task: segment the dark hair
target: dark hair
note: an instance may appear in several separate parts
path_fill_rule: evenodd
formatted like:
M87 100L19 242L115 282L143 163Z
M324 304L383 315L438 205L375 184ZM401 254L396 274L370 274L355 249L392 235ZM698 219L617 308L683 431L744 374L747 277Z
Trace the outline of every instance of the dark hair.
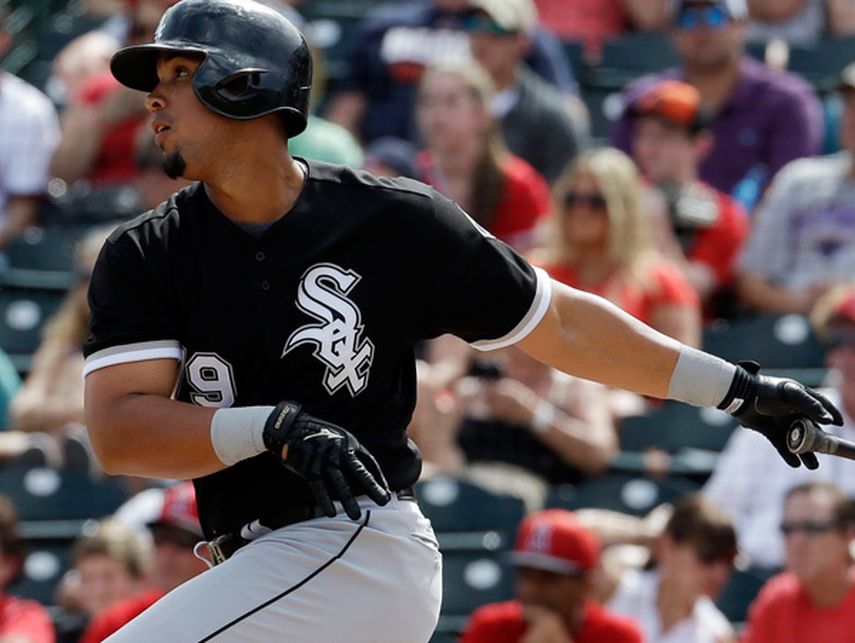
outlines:
M21 574L26 553L26 544L20 532L16 510L12 502L7 496L0 494L0 555L13 560L16 568L9 584L16 582Z
M785 496L785 503L789 501L792 496L802 493L811 494L819 492L828 494L832 500L832 519L836 522L839 529L845 529L855 525L855 503L845 495L845 493L837 486L831 483L815 481L802 483L794 486L788 490Z
M737 539L731 520L720 508L697 493L685 496L674 504L672 514L663 531L677 544L690 544L694 546L700 558L706 562L727 558L733 559L737 551Z

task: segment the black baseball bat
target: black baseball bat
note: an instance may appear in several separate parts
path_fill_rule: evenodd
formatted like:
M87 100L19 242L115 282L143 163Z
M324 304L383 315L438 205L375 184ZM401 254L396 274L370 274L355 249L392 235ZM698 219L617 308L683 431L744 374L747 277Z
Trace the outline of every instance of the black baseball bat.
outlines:
M787 443L789 451L794 454L810 452L824 453L850 459L855 460L855 443L849 441L824 431L811 421L807 419L798 419L791 424L787 437Z

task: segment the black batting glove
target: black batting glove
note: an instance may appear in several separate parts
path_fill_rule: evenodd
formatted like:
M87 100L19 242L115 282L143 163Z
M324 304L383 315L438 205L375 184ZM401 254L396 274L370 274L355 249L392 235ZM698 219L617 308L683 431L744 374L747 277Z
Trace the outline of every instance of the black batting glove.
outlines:
M792 454L787 447L787 433L794 420L806 417L820 424L843 424L842 416L837 408L827 399L817 392L792 379L759 375L760 365L755 362L739 362L727 396L718 407L734 415L743 426L758 431L766 437L790 466L796 468L802 463L809 469L817 469L818 462L814 453Z
M328 517L334 517L337 512L332 500L335 496L340 500L348 516L355 521L361 517L361 510L354 494L354 489L366 494L378 505L385 505L392 497L380 467L369 451L363 447L351 433L338 426L303 413L299 404L285 401L278 404L266 421L263 432L263 439L266 448L279 459L286 444L288 452L283 464L306 479L319 506Z

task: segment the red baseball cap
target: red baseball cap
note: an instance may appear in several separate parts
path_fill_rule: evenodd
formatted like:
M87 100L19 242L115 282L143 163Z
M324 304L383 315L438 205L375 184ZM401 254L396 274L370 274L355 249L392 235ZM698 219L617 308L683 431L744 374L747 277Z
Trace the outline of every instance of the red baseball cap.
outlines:
M523 520L519 527L515 546L511 556L512 563L517 566L539 569L573 575L582 575L594 568L599 563L600 545L598 537L591 531L581 525L572 512L560 509L550 509L531 514Z
M676 125L690 131L696 132L704 128L707 119L702 106L700 94L694 86L678 80L662 80L646 90L635 100L630 109L630 116L635 117L646 117L659 119Z
M164 526L178 527L199 536L204 537L200 524L194 486L191 482L181 482L164 490L163 504L158 518L148 524L149 527Z

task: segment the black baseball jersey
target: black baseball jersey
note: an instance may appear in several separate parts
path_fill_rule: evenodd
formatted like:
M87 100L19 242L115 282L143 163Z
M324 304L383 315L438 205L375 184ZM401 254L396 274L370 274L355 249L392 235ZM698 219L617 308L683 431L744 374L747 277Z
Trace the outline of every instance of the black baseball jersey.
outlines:
M405 432L415 404L414 344L449 331L481 348L499 348L522 339L541 319L550 298L549 279L502 243L488 235L453 203L425 185L412 181L379 179L365 173L309 160L305 185L292 209L261 234L251 234L218 212L200 182L185 188L157 208L119 227L104 245L94 271L89 292L91 333L85 345L86 373L113 364L165 357L183 360L176 399L204 406L272 405L284 399L300 402L306 412L348 428L375 455L392 489L410 486L420 476L420 456ZM202 524L207 537L238 527L284 504L313 502L306 483L266 453L195 481Z

